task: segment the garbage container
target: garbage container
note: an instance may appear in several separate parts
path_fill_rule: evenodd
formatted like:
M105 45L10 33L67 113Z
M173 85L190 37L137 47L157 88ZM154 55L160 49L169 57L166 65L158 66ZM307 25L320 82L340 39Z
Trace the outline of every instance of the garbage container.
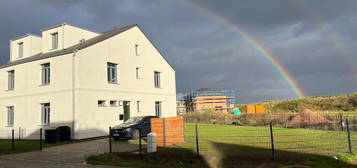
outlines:
M49 129L45 130L45 142L48 143L53 143L57 142L57 130L55 129Z
M56 128L57 132L57 137L58 137L57 141L63 142L61 141L67 141L71 140L71 130L69 126L61 126Z

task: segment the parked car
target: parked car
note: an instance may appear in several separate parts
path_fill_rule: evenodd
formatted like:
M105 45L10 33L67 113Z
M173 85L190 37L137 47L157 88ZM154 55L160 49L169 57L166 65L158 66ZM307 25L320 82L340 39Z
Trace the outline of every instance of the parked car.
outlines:
M137 117L132 117L125 121L124 123L113 127L111 131L111 136L112 136L114 140L119 140L124 139L122 140L133 139L138 139L140 135L139 130L141 130L141 134L143 138L144 137L151 132L151 119L154 118L159 118L155 116L139 116Z

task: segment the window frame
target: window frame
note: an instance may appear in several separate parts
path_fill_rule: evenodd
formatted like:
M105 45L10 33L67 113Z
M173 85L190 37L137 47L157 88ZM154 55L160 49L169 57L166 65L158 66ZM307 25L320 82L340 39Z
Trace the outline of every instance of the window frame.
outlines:
M6 90L14 90L15 84L15 70L6 71L8 72L8 89Z
M7 127L13 127L14 125L14 106L7 106Z
M24 49L23 51L24 42L19 42L18 44L17 42L18 48L18 58L23 58L23 53Z
M106 107L106 100L99 100L97 101L98 107ZM102 102L104 103L99 103Z
M140 67L136 67L136 79L140 79L141 78L140 73Z
M118 82L118 64L113 63L109 62L107 62L107 79L108 83L110 83L117 84Z
M135 44L135 54L136 56L140 56L139 51L139 44Z
M41 103L41 125L49 125L50 123L50 113L51 109L50 111L51 108L50 103Z
M51 81L51 64L49 63L43 63L45 64L41 64L41 85L49 85Z
M161 88L161 72L159 71L154 71L154 84L155 88Z
M117 107L118 105L118 101L116 100L110 100L109 103L110 107ZM111 103L114 102L114 104Z
M155 101L155 116L160 117L162 116L162 102L160 101Z
M136 105L137 107L137 111L138 113L141 112L141 101L137 101Z
M55 33L51 33L51 50L55 50L58 49L58 42L59 40L58 39L59 35L58 37L58 32L53 32Z

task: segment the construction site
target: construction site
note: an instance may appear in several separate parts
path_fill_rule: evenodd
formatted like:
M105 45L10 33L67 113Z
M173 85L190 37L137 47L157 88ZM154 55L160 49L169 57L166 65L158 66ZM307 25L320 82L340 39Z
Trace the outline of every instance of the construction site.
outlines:
M235 103L235 94L233 90L215 90L207 88L203 88L192 92L188 93L183 96L184 105L186 110L186 113L195 112L199 112L207 110L212 110L216 112L220 112L227 113L230 111L228 110L233 108Z

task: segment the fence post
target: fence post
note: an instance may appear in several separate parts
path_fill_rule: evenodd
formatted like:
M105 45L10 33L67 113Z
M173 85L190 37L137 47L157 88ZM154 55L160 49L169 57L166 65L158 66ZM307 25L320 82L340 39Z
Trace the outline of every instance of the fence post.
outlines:
M226 125L226 115L224 113L224 125Z
M196 123L195 127L196 137L196 153L198 158L200 154L199 153L199 148L198 135L198 127Z
M139 153L141 157L142 153L142 139L141 141L142 136L141 129L139 129Z
M166 147L166 121L164 117L163 120L163 146Z
M346 122L347 132L348 138L347 136L348 140L348 144L349 152L350 153L354 152L352 150L351 136L350 133L350 129L349 122L348 118L346 118Z
M343 118L342 114L339 115L340 123L341 131L344 131L343 124Z
M273 130L272 126L272 122L271 121L269 125L270 129L271 143L272 156L272 160L276 159L275 158L275 154L274 141Z
M14 129L12 129L12 139L11 143L12 147L12 151L16 150L15 149L14 138Z
M112 135L111 130L111 125L109 128L109 153L112 153L112 137L111 139Z
M20 138L21 132L21 127L19 127L18 139L20 142L21 136Z
M40 151L42 151L42 147L43 137L43 130L41 127L40 132Z

